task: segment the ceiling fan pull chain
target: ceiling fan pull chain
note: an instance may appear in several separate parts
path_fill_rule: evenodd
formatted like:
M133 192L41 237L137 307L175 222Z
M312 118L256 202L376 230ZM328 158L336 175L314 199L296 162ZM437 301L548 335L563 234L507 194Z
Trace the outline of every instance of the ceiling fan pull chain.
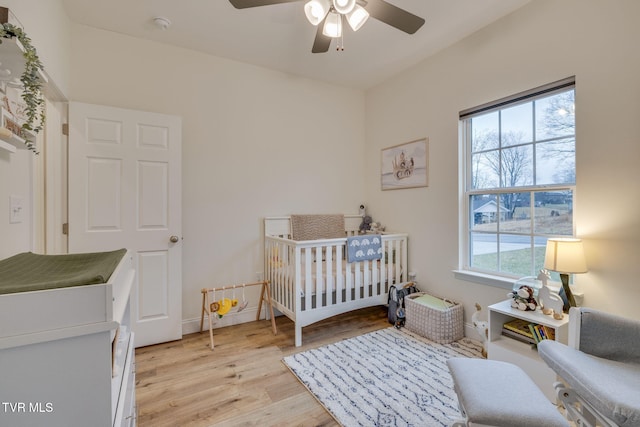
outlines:
M344 51L344 32L345 31L341 32L340 36L337 41L337 50L340 51ZM343 19L344 15L340 15L341 22Z

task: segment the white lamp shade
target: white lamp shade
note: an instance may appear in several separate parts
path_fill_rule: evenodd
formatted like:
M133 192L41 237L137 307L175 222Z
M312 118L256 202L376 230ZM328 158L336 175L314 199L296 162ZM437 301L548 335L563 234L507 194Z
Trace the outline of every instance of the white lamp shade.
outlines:
M347 21L352 29L356 31L362 27L369 17L369 13L365 9L359 5L356 5L352 11L347 15Z
M583 245L581 239L567 238L552 238L547 240L547 243L545 255L544 268L556 272L569 274L574 273L585 273L588 271L585 258Z
M329 0L311 0L305 4L304 9L305 14L308 20L312 25L317 26L325 17L329 11L331 5Z
M328 37L337 38L342 36L342 18L340 14L334 12L330 12L327 17L323 29L323 34Z
M355 7L356 5L356 0L333 0L333 5L336 11L341 14L346 14L350 13Z

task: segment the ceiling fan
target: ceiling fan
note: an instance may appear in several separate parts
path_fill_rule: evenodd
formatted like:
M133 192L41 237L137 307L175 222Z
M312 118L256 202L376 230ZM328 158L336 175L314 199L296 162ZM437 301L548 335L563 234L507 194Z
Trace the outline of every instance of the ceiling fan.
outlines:
M425 20L383 0L308 0L304 7L305 13L310 23L318 27L311 53L323 53L328 51L332 38L338 39L338 50L343 50L341 46L342 30L342 24L345 20L353 30L357 31L366 21L370 16L378 20L409 34L413 34L424 24ZM235 8L240 9L301 1L302 0L228 0Z

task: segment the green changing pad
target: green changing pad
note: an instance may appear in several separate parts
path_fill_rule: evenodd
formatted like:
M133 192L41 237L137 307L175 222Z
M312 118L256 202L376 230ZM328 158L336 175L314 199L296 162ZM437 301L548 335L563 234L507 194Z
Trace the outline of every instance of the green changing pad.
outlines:
M106 283L126 252L126 248L114 251L105 252L58 255L41 255L30 252L18 254L0 261L0 294L4 294L33 291L93 284Z

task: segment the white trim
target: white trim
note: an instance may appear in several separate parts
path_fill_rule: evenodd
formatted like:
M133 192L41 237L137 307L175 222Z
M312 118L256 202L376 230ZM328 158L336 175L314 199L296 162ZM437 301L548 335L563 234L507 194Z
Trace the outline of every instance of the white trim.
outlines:
M490 286L498 287L511 290L515 281L519 279L510 278L499 276L467 270L452 270L456 279L472 282Z
M240 313L236 312L233 312L226 315L221 318L214 319L213 325L214 329L241 324L249 322L256 321L257 307L248 307ZM185 319L182 320L182 331L183 335L201 332L200 331L200 321L201 317ZM203 333L208 331L208 321L207 316L205 313L203 327ZM263 304L262 312L265 313L268 308L267 304ZM261 320L266 318L264 314L260 315ZM275 315L277 316L280 314L274 309Z
M67 222L67 145L66 136L62 135L62 123L66 122L67 111L67 104L59 102L52 102L47 99L47 124L45 128L45 136L46 144L44 148L45 168L45 189L44 198L45 210L45 250L47 254L67 254L67 236L62 233L62 225Z

